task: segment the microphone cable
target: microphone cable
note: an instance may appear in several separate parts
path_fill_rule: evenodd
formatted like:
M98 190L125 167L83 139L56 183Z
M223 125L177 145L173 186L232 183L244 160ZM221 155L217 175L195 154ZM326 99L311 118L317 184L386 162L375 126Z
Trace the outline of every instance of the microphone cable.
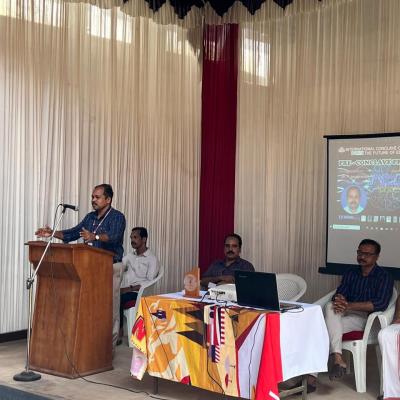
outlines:
M67 351L66 334L59 323L57 327L61 335L64 354L66 358L69 365L76 375L80 379L88 383L104 386L111 387L117 389L126 391L137 394L142 393L151 398L159 400L168 400L168 399L154 395L144 390L139 390L131 389L116 385L112 384L94 381L85 377L81 375L76 366ZM55 310L57 316L58 314L58 306L59 304L57 291L55 286L54 265L54 261L51 261L50 264L51 288L53 300L55 305ZM58 209L62 206L59 204L56 209L54 217L53 226L53 231L55 228L56 220ZM52 248L50 244L48 251L49 258L51 256Z

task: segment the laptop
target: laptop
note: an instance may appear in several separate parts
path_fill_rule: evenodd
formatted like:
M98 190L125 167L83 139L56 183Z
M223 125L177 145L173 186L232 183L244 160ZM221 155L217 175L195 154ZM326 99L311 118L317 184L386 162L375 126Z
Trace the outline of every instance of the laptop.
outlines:
M235 279L237 302L239 305L264 309L274 311L279 311L283 312L292 309L299 308L297 304L281 303L279 302L276 277L276 274L272 273L241 271L235 271Z

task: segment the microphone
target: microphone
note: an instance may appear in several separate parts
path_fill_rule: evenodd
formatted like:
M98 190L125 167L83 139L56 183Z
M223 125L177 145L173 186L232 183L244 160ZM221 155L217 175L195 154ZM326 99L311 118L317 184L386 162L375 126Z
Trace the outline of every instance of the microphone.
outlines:
M79 206L72 205L64 203L60 203L59 205L61 205L64 209L65 212L65 209L70 209L74 211L79 211Z

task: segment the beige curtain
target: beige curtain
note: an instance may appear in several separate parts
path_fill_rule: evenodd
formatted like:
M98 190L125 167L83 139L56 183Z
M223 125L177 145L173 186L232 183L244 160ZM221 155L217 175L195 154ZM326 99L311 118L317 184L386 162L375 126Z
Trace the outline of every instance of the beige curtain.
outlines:
M34 229L46 223L52 224L54 211L59 201L79 205L80 213L66 212L63 228L76 224L90 209L90 197L93 185L104 182L112 183L115 193L113 205L126 215L125 252L130 250L129 233L133 226L146 226L149 230L149 245L165 266L167 273L157 289L164 292L181 289L183 273L196 265L198 252L198 204L200 136L201 82L200 50L202 37L201 28L186 29L175 26L157 25L154 21L139 17L133 18L115 8L102 9L86 4L67 3L57 0L0 0L0 157L1 163L0 184L3 189L0 225L2 244L0 248L0 333L26 329L26 297L25 282L29 266L24 242L34 239Z
M297 273L308 281L306 300L314 300L334 287L338 279L318 274L318 268L325 264L326 190L326 160L324 135L400 131L400 23L400 2L396 0L355 0L328 4L283 17L277 8L269 20L245 22L240 25L241 52L239 87L236 189L236 230L242 234L244 242L243 255L249 257L260 270Z
M79 204L82 211L66 214L63 227L77 223L90 209L89 197L94 184L110 181L116 193L113 205L125 213L128 222L125 250L129 249L129 229L134 225L146 225L150 232L149 244L166 267L165 277L157 291L180 290L182 273L197 264L201 83L201 22L211 16L193 16L192 28L157 24L153 18L131 17L117 0L104 1L101 9L86 3L67 3L60 0L0 0L0 184L3 189L0 219L0 333L26 328L26 292L24 288L28 267L27 255L23 243L34 238L33 232L37 226L52 222L55 205L62 201ZM269 2L251 19L240 5L230 11L241 24L241 56L239 82L235 228L244 238L243 256L251 260L258 270L299 273L309 283L306 300L314 300L335 286L337 278L318 275L317 269L325 263L325 134L398 131L400 126L399 29L400 5L397 0L299 0L284 10Z

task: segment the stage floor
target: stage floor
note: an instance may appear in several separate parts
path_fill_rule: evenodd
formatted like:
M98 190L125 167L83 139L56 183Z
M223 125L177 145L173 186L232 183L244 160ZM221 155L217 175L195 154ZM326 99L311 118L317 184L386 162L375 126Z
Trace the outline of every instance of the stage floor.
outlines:
M42 374L41 380L35 382L25 383L17 382L12 379L14 375L24 370L26 346L26 341L13 341L15 342L0 343L0 398L14 399L11 397L1 396L1 385L52 399L62 399L79 400L95 398L97 400L116 399L120 400L149 399L148 393L154 398L185 400L214 400L228 397L180 384L159 379L159 393L153 396L153 379L146 374L142 382L130 378L129 371L131 356L131 349L125 344L117 347L114 359L114 370L86 377L86 379L102 384L97 384L78 379L71 380L50 375ZM320 374L318 388L316 392L308 396L310 400L331 400L335 399L360 400L376 399L379 389L379 379L374 350L368 353L367 384L367 393L359 394L355 391L354 375L348 375L342 380L338 382L330 382L326 374ZM299 396L291 396L292 399L299 399ZM136 391L143 391L140 393L133 393ZM106 386L107 384L115 387ZM24 397L15 397L21 399Z

